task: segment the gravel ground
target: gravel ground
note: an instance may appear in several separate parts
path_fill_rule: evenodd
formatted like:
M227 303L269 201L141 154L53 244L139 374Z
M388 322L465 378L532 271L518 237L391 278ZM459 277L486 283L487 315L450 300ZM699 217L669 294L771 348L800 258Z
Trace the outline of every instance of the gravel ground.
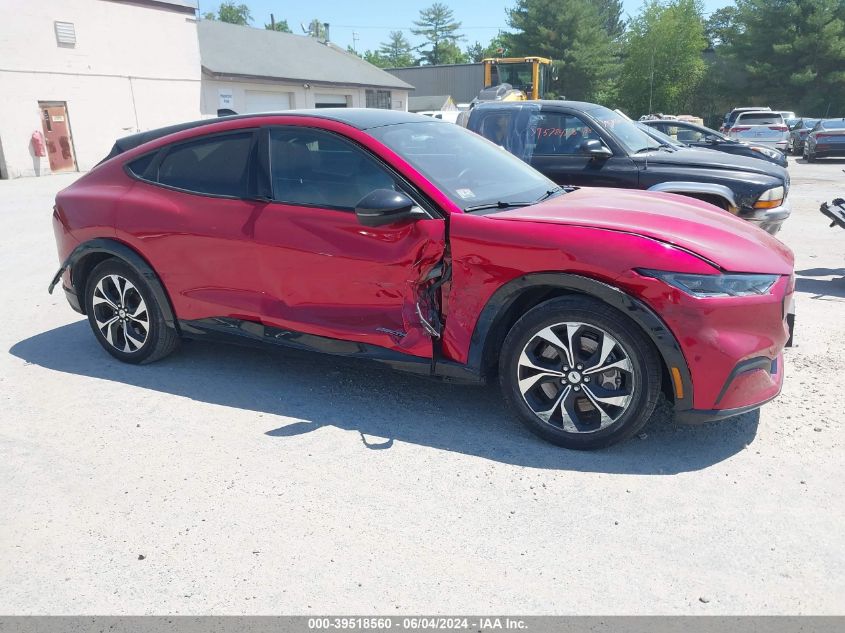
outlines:
M797 254L797 346L787 352L786 385L780 398L754 414L702 427L677 427L660 411L639 438L595 454L570 452L542 443L505 414L495 390L444 385L365 364L294 352L265 352L190 342L166 361L143 367L122 365L99 348L81 317L45 288L57 266L49 217L53 196L73 175L0 182L0 278L5 299L0 314L0 614L319 614L330 613L729 614L842 613L845 602L845 517L842 413L845 388L845 230L828 228L818 203L845 194L845 160L808 165L792 160L794 215L780 236Z

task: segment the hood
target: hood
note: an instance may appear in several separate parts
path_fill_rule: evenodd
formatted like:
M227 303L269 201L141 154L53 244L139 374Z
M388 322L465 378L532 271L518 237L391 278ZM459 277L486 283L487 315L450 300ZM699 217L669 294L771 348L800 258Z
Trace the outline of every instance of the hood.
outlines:
M674 194L603 188L583 188L535 205L503 211L487 216L495 220L574 225L631 233L674 245L703 257L728 272L766 273L787 275L793 272L793 255L789 248L772 236L748 222L703 202Z
M657 150L632 157L641 165L647 160L649 166L666 165L750 172L772 176L786 182L787 176L785 169L772 163L762 162L755 158L704 149L683 148L673 152Z

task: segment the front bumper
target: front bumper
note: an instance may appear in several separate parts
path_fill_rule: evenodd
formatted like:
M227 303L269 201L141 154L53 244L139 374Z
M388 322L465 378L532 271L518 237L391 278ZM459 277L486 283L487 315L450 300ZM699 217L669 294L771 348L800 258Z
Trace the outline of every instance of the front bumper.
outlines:
M780 206L770 209L755 209L748 212L741 212L740 217L755 224L760 228L773 235L777 233L781 228L783 223L791 214L791 203L786 198Z
M675 384L675 415L679 422L695 423L730 417L758 408L778 395L783 385L784 373L783 350L791 334L789 314L794 313L792 276L782 275L770 292L760 296L696 298L675 289L670 289L640 278L647 286L640 286L640 296L659 313L677 341L689 370L689 383Z

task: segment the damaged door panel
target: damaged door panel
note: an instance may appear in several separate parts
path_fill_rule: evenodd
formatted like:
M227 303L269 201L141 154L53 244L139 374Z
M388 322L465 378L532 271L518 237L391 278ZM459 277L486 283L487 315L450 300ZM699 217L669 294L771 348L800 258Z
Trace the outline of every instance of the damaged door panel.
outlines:
M269 326L375 345L429 359L433 351L432 340L438 337L441 326L439 291L444 282L445 220L427 219L378 227L363 227L351 211L280 204L267 204L255 222L257 272L265 298L262 307L262 321Z

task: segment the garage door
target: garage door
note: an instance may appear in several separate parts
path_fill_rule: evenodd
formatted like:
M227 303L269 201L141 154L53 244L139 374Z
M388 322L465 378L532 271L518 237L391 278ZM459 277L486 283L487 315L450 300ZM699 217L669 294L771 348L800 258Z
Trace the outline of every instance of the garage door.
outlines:
M315 108L326 108L347 107L347 98L345 95L323 94L316 93L315 96Z
M269 112L290 109L290 97L289 93L274 92L254 91L247 90L245 96L245 103L246 107L244 113L248 113Z

